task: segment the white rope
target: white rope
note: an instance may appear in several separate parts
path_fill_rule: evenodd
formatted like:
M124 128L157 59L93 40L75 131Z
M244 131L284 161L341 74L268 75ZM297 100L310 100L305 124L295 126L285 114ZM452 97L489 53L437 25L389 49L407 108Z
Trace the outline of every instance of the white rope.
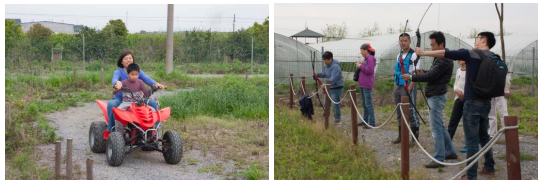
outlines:
M326 92L326 94L331 102L334 104L339 104L344 100L347 95L348 92L350 92L350 90L347 91L342 99L341 98L339 102L334 101L329 94L329 90L326 89L326 86L324 86L324 88ZM326 85L325 83L324 85Z
M361 121L367 125L369 127L374 129L378 129L386 125L394 115L396 112L399 106L399 105L396 106L394 112L393 110L393 114L381 125L376 127L377 126L372 126L365 121L359 111L356 105L357 104L353 104L358 116L359 116ZM352 94L352 92L349 93L349 94L351 98L351 100L354 100Z
M293 85L292 79L290 79L290 88L292 91L294 96L295 95L296 97L297 93L295 93L295 89L292 88L294 88Z
M302 84L302 80L301 82L301 86L303 94L304 95L306 95L304 85Z
M283 84L287 79L289 79L289 77L285 79L279 84L273 88L275 88L275 89L279 86Z
M473 161L477 161L480 157L482 153L483 154L490 149L494 145L501 134L504 130L509 129L516 129L519 127L517 126L511 126L507 127L503 127L498 133L496 137L495 137L491 140L481 149L474 155L467 159L463 161L455 163L449 163L441 162L431 156L421 145L418 140L414 137L413 138L414 140L422 151L433 161L434 161L439 164L444 165L459 165L465 163L466 163L474 158L477 158ZM406 125L411 135L413 136L413 133L408 123L409 122L404 122ZM404 120L407 121L403 111L401 107L400 109L401 113ZM409 103L401 103L398 105L404 105L408 104L409 106Z

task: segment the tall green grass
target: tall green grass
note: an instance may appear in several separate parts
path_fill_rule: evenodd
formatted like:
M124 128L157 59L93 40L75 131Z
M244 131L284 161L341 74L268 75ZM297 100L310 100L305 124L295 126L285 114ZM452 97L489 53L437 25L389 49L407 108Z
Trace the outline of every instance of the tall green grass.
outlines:
M165 96L159 99L161 107L171 107L172 117L179 119L184 119L191 116L201 116L203 115L215 117L229 117L243 119L268 119L269 98L268 87L268 77L254 78L245 81L243 77L233 76L227 76L223 79L213 79L216 80L221 80L221 83L212 83L194 91L180 92L170 96Z
M358 179L356 180L369 179L373 180L382 179L400 179L399 172L394 171L390 171L379 165L372 151L362 146L351 146L351 142L338 131L331 129L325 130L321 122L312 123L301 117L300 113L295 110L289 110L284 107L275 107L274 113L275 119L274 124L275 150L274 167L275 179L303 180L326 179L342 180L343 179Z

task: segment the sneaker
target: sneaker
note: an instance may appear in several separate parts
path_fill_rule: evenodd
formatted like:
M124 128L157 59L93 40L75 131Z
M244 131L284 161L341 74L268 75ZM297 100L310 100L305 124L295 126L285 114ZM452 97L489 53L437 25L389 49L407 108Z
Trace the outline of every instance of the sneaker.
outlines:
M367 129L373 129L367 125L366 125L362 128Z
M458 159L458 158L457 154L452 154L445 156L446 161L448 159Z
M107 131L107 129L105 129L104 135L104 139L106 139L106 141L111 132Z
M459 151L462 153L466 153L468 151L466 146L464 147Z
M430 163L426 164L425 165L426 168L434 168L445 167L445 166L435 162L436 161L431 161Z
M363 123L365 122L361 122L356 125L358 126L362 126L360 127L367 125Z
M494 177L495 176L495 172L488 172L483 166L483 168L478 170L478 174L481 174Z
M340 120L335 120L334 124L339 125L341 124Z

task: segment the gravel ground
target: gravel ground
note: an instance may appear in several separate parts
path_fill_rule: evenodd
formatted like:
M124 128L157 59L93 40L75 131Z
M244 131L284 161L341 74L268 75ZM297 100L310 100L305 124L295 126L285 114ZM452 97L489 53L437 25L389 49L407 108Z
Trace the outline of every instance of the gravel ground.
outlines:
M359 143L374 151L375 155L386 168L400 170L400 144L393 144L390 142L398 136L396 116L393 116L393 119L382 128L378 129L363 129L363 127L358 127L359 139ZM440 180L445 179L449 179L466 167L466 164L455 166L447 166L441 170L425 168L423 164L430 162L430 160L426 154L420 150L418 146L410 148L410 176L425 179L435 179ZM507 171L505 157L505 138L503 135L493 147L495 163L496 177L491 177L478 175L478 179L483 180L502 180L507 179ZM519 135L520 147L520 152L536 156L538 152L538 139L532 136ZM521 167L522 179L533 180L538 180L538 159L531 161L521 161ZM466 153L460 153L459 150L464 146L464 136L461 122L453 140L453 144L460 160L451 160L445 161L455 163L467 159ZM429 125L421 124L420 139L421 144L432 156L434 149L433 144L434 142L431 134ZM344 133L345 137L351 138L351 116L349 109L342 108L342 125L333 125L333 128L338 130ZM381 115L377 115L376 125L382 124L389 116L388 113L385 118ZM478 167L481 168L485 158L481 158ZM428 115L422 115L427 123ZM448 118L445 118L445 126L447 126ZM319 120L324 122L324 118ZM349 112L344 113L345 109Z
M46 116L51 120L50 124L55 128L57 133L62 139L62 154L65 159L66 145L66 138L73 138L73 171L75 179L86 179L86 159L90 157L94 160L94 179L106 180L121 179L154 180L152 179L173 179L177 180L188 179L225 179L230 178L222 174L228 174L236 172L235 164L233 161L222 159L208 152L204 152L195 149L191 150L187 147L184 147L183 157L179 164L173 165L167 164L164 159L162 154L156 151L148 152L140 150L126 155L124 161L121 166L116 167L112 167L107 164L105 153L98 154L91 152L88 142L89 125L94 121L104 121L103 114L95 102L90 103L86 103L81 107L74 107L62 112L53 113ZM44 145L39 147L42 153L40 164L46 166L54 172L54 144ZM214 172L199 173L198 169L202 167L212 166L221 166L222 171L219 175ZM175 92L161 91L152 96L156 98L162 95L168 95L180 90L173 91ZM65 176L65 165L63 165L61 174ZM182 136L182 132L178 131Z

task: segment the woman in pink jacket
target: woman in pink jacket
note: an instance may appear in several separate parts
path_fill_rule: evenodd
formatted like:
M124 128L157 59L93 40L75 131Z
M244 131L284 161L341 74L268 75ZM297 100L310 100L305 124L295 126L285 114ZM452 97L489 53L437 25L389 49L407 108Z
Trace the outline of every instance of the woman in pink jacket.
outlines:
M360 64L356 64L356 67L360 69L358 80L358 84L360 88L360 96L364 111L363 120L370 124L371 126L375 126L375 117L373 104L372 97L372 91L374 83L375 73L376 60L374 56L375 54L375 49L371 47L369 43L364 43L360 48L360 52L364 59L365 60L361 60ZM365 129L369 129L371 128L365 125ZM362 123L358 124L362 126Z

